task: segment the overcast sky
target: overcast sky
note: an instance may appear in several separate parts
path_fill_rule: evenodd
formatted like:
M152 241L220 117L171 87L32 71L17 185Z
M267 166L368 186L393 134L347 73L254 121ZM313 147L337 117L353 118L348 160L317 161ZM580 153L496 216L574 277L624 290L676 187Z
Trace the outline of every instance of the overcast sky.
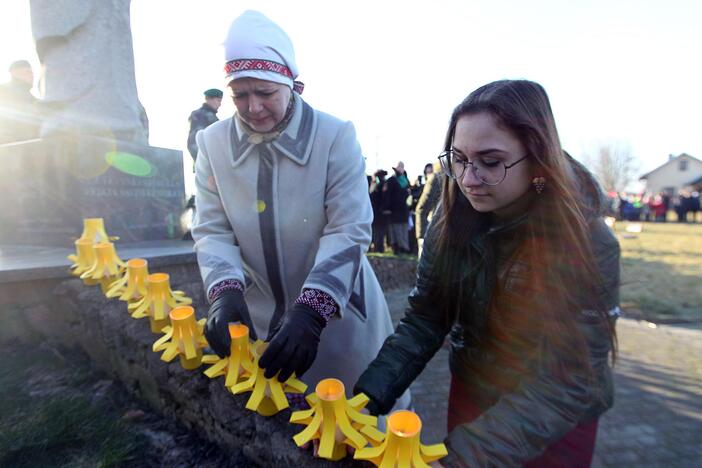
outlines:
M202 90L224 86L222 42L230 22L247 8L258 9L282 26L294 42L301 79L306 85L303 97L316 108L354 122L367 160L368 171L404 160L412 178L439 153L450 112L473 88L501 78L527 78L541 83L549 93L564 148L580 159L600 143L614 142L629 145L639 161L641 174L665 162L668 154L686 152L702 158L701 110L702 106L702 0L485 1L329 1L133 0L131 9L137 83L140 98L149 114L152 145L185 150L188 114L202 102ZM26 58L38 65L31 36L28 1L3 0L0 10L0 65L4 68L15 59ZM221 119L233 114L233 105L226 101L219 113Z

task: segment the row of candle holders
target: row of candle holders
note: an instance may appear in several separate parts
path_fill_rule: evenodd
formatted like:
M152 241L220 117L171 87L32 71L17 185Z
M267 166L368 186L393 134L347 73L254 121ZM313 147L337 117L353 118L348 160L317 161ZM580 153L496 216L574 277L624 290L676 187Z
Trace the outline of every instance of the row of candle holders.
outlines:
M206 319L196 320L192 301L184 292L171 290L169 275L165 273L149 273L147 260L135 257L125 263L118 256L112 241L119 239L107 235L102 217L84 219L83 233L75 243L76 253L67 258L72 261L71 272L87 285L99 285L105 296L127 302L127 307L133 319L148 318L152 333L163 334L152 346L153 352L162 352L161 361L170 362L178 357L183 369L194 370L205 364L210 366L204 373L209 378L224 377L224 385L233 395L251 393L245 407L264 416L271 416L290 406L285 393L304 394L308 387L294 375L284 382L265 378L257 362L268 344L260 340L250 342L248 326L240 324L229 324L231 343L230 355L224 358L213 355L202 355L208 345L203 332ZM361 412L369 400L363 393L347 400L343 382L330 378L319 382L314 392L305 397L310 409L292 412L290 423L304 425L304 429L292 438L299 447L314 441L318 445L318 457L336 461L344 458L352 447L354 459L367 460L380 467L428 467L430 463L447 455L444 444L426 445L420 444L421 420L414 412L405 410L394 411L388 418L386 434L378 430L378 418Z

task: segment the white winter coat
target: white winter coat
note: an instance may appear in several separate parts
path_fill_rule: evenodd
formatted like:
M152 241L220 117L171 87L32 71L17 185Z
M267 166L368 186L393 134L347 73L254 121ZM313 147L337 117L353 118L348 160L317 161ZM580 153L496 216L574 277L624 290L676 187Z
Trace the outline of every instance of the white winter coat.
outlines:
M271 142L250 142L248 131L236 117L220 121L199 132L196 139L199 149L196 165L196 218L192 230L199 265L206 290L224 279L237 279L246 286L245 296L258 337L264 337L305 288L314 288L328 293L340 307L339 317L333 318L322 333L316 361L302 379L313 390L320 379L332 377L342 380L349 396L357 379L376 355L386 337L393 331L386 302L377 279L365 256L371 237L372 208L369 199L364 160L352 124L313 109L295 93L295 111L286 129ZM406 407L410 399L407 395L401 405Z

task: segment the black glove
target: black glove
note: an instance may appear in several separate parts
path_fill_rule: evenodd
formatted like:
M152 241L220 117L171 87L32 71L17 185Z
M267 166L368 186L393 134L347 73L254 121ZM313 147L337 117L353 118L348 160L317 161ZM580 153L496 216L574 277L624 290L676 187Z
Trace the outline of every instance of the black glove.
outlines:
M277 379L281 382L285 382L294 372L298 378L303 375L310 367L314 361L316 356L321 333L326 324L325 319L317 312L309 306L301 304L295 304L286 311L278 325L271 335L272 337L266 350L260 358L259 366L265 370L264 374L265 378L272 378L280 371Z
M233 289L221 292L212 303L210 307L204 333L210 346L221 359L230 354L231 341L228 324L238 322L249 327L249 336L252 340L256 340L256 333L252 323L246 303L242 292L238 290Z

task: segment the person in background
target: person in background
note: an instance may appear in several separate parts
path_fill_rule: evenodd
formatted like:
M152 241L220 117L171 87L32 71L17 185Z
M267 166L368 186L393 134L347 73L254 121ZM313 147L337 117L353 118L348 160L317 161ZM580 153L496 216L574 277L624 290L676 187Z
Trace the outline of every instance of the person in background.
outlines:
M700 195L698 191L693 191L690 195L688 205L689 207L688 212L692 214L691 218L693 223L697 223L697 213L701 210L700 201Z
M665 214L662 220L662 222L667 222L667 214L671 207L671 198L670 194L666 192L662 192L661 194L663 206L664 206Z
M30 63L25 60L19 60L12 63L9 68L10 81L0 86L0 144L33 139L39 137L39 117L37 100L30 92L34 84L34 75Z
M397 168L394 168L396 174L387 179L383 189L381 214L388 220L388 226L391 246L395 255L404 254L409 253L408 223L409 215L409 207L407 203L407 199L409 195L409 187L402 163L399 163ZM402 187L403 183L407 183L405 188Z
M205 91L204 94L205 101L201 107L190 113L189 120L190 125L187 143L189 153L193 159L193 172L195 172L195 164L198 152L196 140L196 134L219 120L217 116L217 112L221 105L223 94L221 90L213 88ZM186 203L186 208L195 212L195 195L191 195ZM187 240L192 240L192 235L191 231L187 231L182 239Z
M303 98L292 42L283 29L260 12L248 10L232 22L225 43L225 78L237 112L231 117L215 123L196 135L198 154L196 162L197 212L192 231L197 259L210 307L204 333L210 346L221 358L230 353L229 323L241 322L249 327L251 339L262 338L269 343L259 361L266 377L285 381L294 374L313 390L321 379L336 378L344 383L349 398L355 381L393 329L386 300L366 254L371 238L372 211L365 174L365 163L353 124L312 108ZM402 409L409 406L409 392L397 403Z
M666 213L665 206L662 198L662 194L659 194L649 199L650 210L654 217L655 222L664 222Z
M623 221L627 220L627 215L629 208L630 203L627 195L625 192L621 192L618 194L619 202L618 206L619 220Z
M385 249L385 239L388 234L388 220L386 216L382 214L383 193L383 189L386 182L387 171L380 169L374 173L369 190L371 203L373 209L372 236L372 252L377 253L384 253Z
M687 223L687 213L689 206L689 195L685 190L680 190L674 202L674 209L676 213L677 217L677 221L680 223Z
M442 201L426 235L415 284L405 316L355 386L355 393L364 392L370 399L367 409L373 414L386 414L399 396L421 372L449 336L451 381L448 405L448 456L433 466L472 467L482 466L589 467L593 456L599 417L613 404L613 383L609 360L616 339L614 322L619 312L619 242L603 220L603 193L588 170L562 151L548 97L542 87L535 82L505 80L488 84L472 92L453 112L440 159L444 171Z
M442 177L441 169L437 161L437 167L430 172L426 183L417 204L415 212L415 231L418 245L419 255L421 256L422 248L428 225L432 218L434 212L441 198L441 187Z
M416 207L424 189L425 183L424 175L419 175L410 187L410 191L411 201L409 209L408 230L408 235L409 253L413 255L418 255L419 250L418 245L418 240L415 233L416 231L416 225L415 221L416 215Z
M404 163L400 160L393 169L394 175L397 179L401 188L404 190L409 191L410 184L409 179L404 167Z
M431 163L427 163L424 168L423 171L425 184L427 183L428 179L429 176L434 173L434 165Z
M221 105L223 97L223 93L220 89L209 89L204 92L205 102L197 109L192 112L189 117L189 122L190 126L187 143L188 150L195 162L198 151L196 140L196 136L197 132L206 128L219 120L217 116L217 112Z

